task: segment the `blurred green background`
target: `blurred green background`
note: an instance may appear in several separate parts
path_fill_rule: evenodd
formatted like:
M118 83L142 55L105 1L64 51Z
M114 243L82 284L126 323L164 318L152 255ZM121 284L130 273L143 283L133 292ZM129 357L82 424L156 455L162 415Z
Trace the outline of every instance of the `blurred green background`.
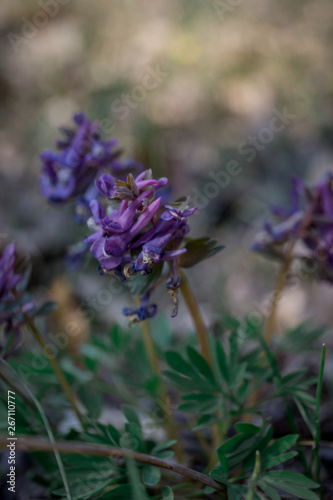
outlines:
M82 110L94 119L100 120L105 137L117 137L127 157L134 157L153 169L156 176L167 175L173 186L173 196L191 195L201 208L191 223L193 236L209 235L227 246L224 252L190 270L189 276L208 322L212 324L229 307L236 315L259 310L273 289L277 266L248 251L248 246L269 213L270 203L289 203L290 176L298 175L310 182L315 181L332 164L333 56L331 45L333 38L333 3L329 0L230 1L214 0L107 1L69 0L0 0L0 86L1 244L15 238L22 253L31 255L34 261L34 283L38 291L52 290L60 298L73 293L78 303L87 300L102 286L94 261L81 274L66 272L62 260L66 247L82 237L82 229L75 226L69 208L50 207L39 195L38 177L40 168L39 156L41 149L53 147L60 125L69 124L74 111ZM280 325L292 325L315 313L319 323L331 323L333 290L327 285L308 282L285 294L279 317ZM107 321L115 319L122 322L121 309L129 299L118 295L99 314ZM175 331L185 331L191 322L181 302L179 317L171 322ZM54 289L54 279L67 275L71 290ZM159 305L169 314L171 305L164 291L157 294ZM212 182L214 175L223 180L220 185Z

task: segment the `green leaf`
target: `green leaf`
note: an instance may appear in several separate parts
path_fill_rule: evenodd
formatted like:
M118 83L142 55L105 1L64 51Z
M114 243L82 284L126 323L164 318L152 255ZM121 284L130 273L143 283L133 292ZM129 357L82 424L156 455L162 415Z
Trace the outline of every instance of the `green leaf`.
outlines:
M315 432L315 418L311 411L304 405L302 401L295 397L294 400L299 411L303 419L311 433L314 438Z
M314 348L313 344L327 331L326 327L313 328L312 325L307 322L303 322L295 328L287 332L283 339L281 343L285 351L289 353L291 352L299 354L301 352L305 352L309 350L313 350Z
M223 349L223 348L218 340L216 343L216 350L218 365L222 377L228 384L229 380L229 370L228 365L227 358Z
M68 374L73 376L78 382L86 384L92 380L94 375L90 372L86 370L81 369L76 366L75 365L72 359L71 359L67 357L62 360L61 365L62 369Z
M197 413L198 412L207 414L216 412L221 409L221 405L222 403L219 397L212 394L199 393L201 394L186 395L182 397L182 399L189 402L184 403L179 406L180 411Z
M281 500L281 498L280 496L275 489L270 486L263 481L259 480L258 481L258 486L265 494L270 500Z
M217 455L220 463L220 467L224 475L225 474L227 478L229 473L229 468L228 461L225 455L219 452L219 450L217 450Z
M189 363L185 361L183 357L178 353L173 351L168 351L165 353L165 357L167 362L170 367L171 368L177 372L182 374L189 378L196 378L199 376L198 375Z
M258 433L260 430L261 429L252 424L246 423L238 423L235 425L237 432L246 434L251 435Z
M169 486L166 486L162 488L162 500L174 500L174 494L172 490Z
M222 246L216 246L217 240L210 239L209 237L206 237L198 239L192 240L188 239L185 247L188 251L179 258L180 267L189 268L206 259L215 255L221 251L226 247Z
M101 348L97 346L90 344L83 344L80 349L82 354L89 359L100 363L102 362L106 363L110 363L110 355Z
M141 273L138 273L129 280L127 280L127 283L132 295L135 296L141 296L145 294L149 288L150 288L154 285L161 275L163 267L163 262L153 265L153 272L147 275L141 275Z
M205 358L194 349L192 347L188 347L187 352L189 359L191 362L196 368L203 377L213 385L215 385L216 384L214 376L212 370L209 365Z
M78 479L70 483L71 489L74 493L72 496L72 500L87 500L101 492L110 484L110 480L98 480L94 479L86 480ZM65 493L64 488L60 488L51 491L56 495L64 497ZM89 477L89 473L85 475Z
M268 469L272 468L293 458L298 455L298 451L289 451L291 452L284 453L280 455L276 456L271 456L267 457L265 461L262 464L262 470Z
M94 419L98 419L102 411L103 399L101 393L92 386L88 384L84 386L81 386L78 390L78 395L80 400L86 408L90 417Z
M201 415L198 420L195 427L194 426L194 430L198 430L204 427L209 427L221 419L218 418L214 415Z
M132 494L132 489L131 485L127 484L129 485L121 485L109 490L102 494L102 496L98 497L98 500L134 500Z
M271 454L279 454L289 449L296 444L297 441L299 436L298 434L291 434L278 439L270 446L268 447L262 455L262 459Z
M289 471L270 471L260 476L260 482L264 481L264 483L273 486L278 489L294 495L298 498L306 500L318 500L318 495L314 492L310 490L321 486L307 477L297 473Z
M237 434L225 442L219 449L223 454L231 453L237 450L241 444L247 441L249 441L249 436L245 434ZM259 432L260 428L256 428L259 430L256 432ZM252 437L252 433L250 437Z
M122 405L122 410L128 422L135 424L139 427L141 428L141 423L139 418L136 412L132 406L128 405Z
M168 440L154 446L154 447L150 452L151 455L158 456L159 453L173 446L177 443L177 440Z
M164 375L171 380L174 385L182 392L192 392L194 389L198 391L207 391L207 381L204 380L197 374L191 379L182 375L169 371L164 371Z
M243 500L244 498L245 497L241 496L235 488L234 486L228 486L227 490L228 496L228 500Z
M142 478L145 484L149 486L153 486L157 484L160 481L161 477L161 473L160 468L149 465L145 465L142 470Z
M303 370L296 371L282 377L281 379L281 383L283 384L287 384L292 381L296 381L298 379L303 375L305 375L307 371L306 369L301 369Z
M209 474L211 478L222 484L227 485L229 484L228 477L228 476L224 471L220 465L219 465L213 469Z
M270 471L265 474L265 478L288 481L296 485L303 487L312 489L319 488L320 485L308 477L301 474L295 472L282 470L283 471Z

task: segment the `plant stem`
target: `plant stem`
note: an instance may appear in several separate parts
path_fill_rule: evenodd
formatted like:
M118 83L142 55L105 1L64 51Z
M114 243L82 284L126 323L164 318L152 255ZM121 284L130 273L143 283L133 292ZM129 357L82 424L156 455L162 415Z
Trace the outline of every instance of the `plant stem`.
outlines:
M288 275L289 269L293 259L293 249L295 244L293 242L290 246L285 258L282 264L279 275L277 280L272 303L271 309L266 322L263 334L265 341L270 342L274 328L277 310L278 304L286 282Z
M0 370L0 377L7 385L13 389L15 393L19 394L24 402L29 406L33 408L34 408L34 404L33 403L16 383L11 380Z
M189 311L192 317L195 326L202 355L213 369L213 361L211 355L207 331L204 322L200 313L199 306L196 300L186 277L182 270L180 268L181 284L181 290ZM220 431L218 423L217 423L212 426L212 437L214 448L214 452L219 446L221 441L220 436ZM209 462L208 467L213 466L216 460L213 453Z
M61 370L56 360L47 346L44 341L41 335L35 325L31 320L27 319L26 323L29 327L33 335L45 353L53 369L56 374L65 393L82 426L85 427L84 422L79 410L74 396L70 388L67 380Z
M322 390L323 382L323 378L325 362L326 348L325 344L323 344L319 375L318 380L316 399L315 426L316 424L315 443L314 454L316 462L316 471L315 475L317 484L320 484L320 439L321 435L320 422L320 407ZM321 492L321 499L322 497L322 490Z
M181 289L182 293L192 317L197 333L200 346L202 354L208 363L212 366L212 361L209 347L207 331L200 313L198 304L193 294L186 277L184 273L180 269L181 283Z
M269 342L271 338L274 326L278 303L280 299L282 292L288 276L289 269L294 257L293 252L297 242L297 239L301 238L307 226L311 223L314 206L313 201L309 206L299 227L297 233L297 238L293 241L290 242L289 247L286 252L285 256L276 285L274 294L272 307L269 316L268 316L264 330L264 337L265 341Z
M33 437L19 437L17 440L17 449L24 450L45 451L59 451L60 453L73 455L82 454L86 454L96 456L120 458L124 458L129 457L139 462L171 471L189 479L209 486L219 491L223 491L224 487L209 477L199 472L170 461L161 459L156 457L126 449L116 448L103 445L70 441L72 442L57 442L53 443ZM0 436L0 447L5 448L7 441L5 436Z
M150 332L149 327L146 320L142 320L144 321L141 321L141 326L143 334L144 343L147 355L153 372L160 378L161 374L157 356L156 353L152 340Z
M260 453L257 449L256 454L256 456L254 468L250 483L250 485L248 493L247 498L246 500L253 500L255 492L256 486L260 472L261 466L261 460Z
M154 345L152 340L148 322L144 320L140 322L143 334L144 343L147 355L153 372L159 380L159 392L163 408L163 411L166 422L170 437L178 442L174 445L175 455L180 462L181 460L181 450L178 441L177 431L173 422L171 418L172 412L169 398L165 390L163 382L160 368ZM137 296L135 300L138 306L140 304L140 300Z
M293 259L293 249L295 244L296 243L292 242L287 252L279 273L274 293L270 311L266 321L263 333L263 337L265 341L269 343L272 337L274 329L277 310L279 301L285 285L288 275L289 269ZM259 397L260 388L257 388L249 397L246 406L251 408L255 406ZM250 422L252 417L248 414L246 414L243 419L244 422Z

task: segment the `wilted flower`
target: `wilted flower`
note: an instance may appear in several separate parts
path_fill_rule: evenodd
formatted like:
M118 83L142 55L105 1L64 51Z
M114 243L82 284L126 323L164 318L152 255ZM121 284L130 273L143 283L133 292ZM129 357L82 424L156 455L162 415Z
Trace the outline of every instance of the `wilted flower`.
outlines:
M259 233L251 247L253 249L280 256L284 256L284 243L301 242L303 249L303 257L314 262L319 276L333 283L333 173L326 173L316 186L307 187L298 179L293 179L292 198L292 206L290 210L286 210L280 207L273 207L272 212L281 220L275 226L265 223L263 232Z

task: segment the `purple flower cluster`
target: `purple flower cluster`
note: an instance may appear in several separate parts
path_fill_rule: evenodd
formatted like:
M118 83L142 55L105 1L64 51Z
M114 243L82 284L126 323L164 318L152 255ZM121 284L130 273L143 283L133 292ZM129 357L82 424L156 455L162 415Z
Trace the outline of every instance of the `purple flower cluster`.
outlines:
M24 315L34 308L35 303L28 298L23 294L23 290L19 290L18 286L23 279L23 275L15 273L15 267L17 263L17 251L15 243L13 242L6 247L0 260L0 324L5 324L5 336L8 336L13 330L16 334L16 343L20 334L20 327L24 321ZM3 349L0 345L0 351Z
M174 299L173 317L177 314L177 292L180 282L177 260L182 254L186 252L186 248L180 248L185 235L190 231L187 222L188 217L192 215L196 209L181 208L167 204L159 216L161 197L157 197L158 190L167 184L167 178L153 179L151 170L146 170L134 178L132 174L128 175L126 181L122 181L109 174L103 174L95 183L100 195L104 198L105 204L98 200L91 200L90 207L93 215L88 221L88 227L95 232L84 240L91 245L91 253L99 261L101 272L113 272L123 280L133 276L138 273L142 275L148 275L156 269L156 265L169 261L170 269L167 278L167 288L169 293ZM148 306L149 290L144 294L139 309L125 309L124 314L130 317L134 322L154 316L157 306Z
M252 245L252 249L266 252L283 257L283 250L286 243L301 243L304 251L304 257L311 260L316 266L317 271L320 277L333 283L333 174L329 172L314 186L308 188L300 179L294 178L291 196L291 207L288 211L280 207L272 207L272 211L279 219L279 223L273 226L267 222L264 226L264 231L259 233Z
M42 166L42 172L40 178L41 194L51 202L61 204L75 199L75 221L79 223L86 223L91 213L89 205L91 201L98 198L99 193L94 183L95 179L103 172L109 172L122 178L130 171L142 172L143 167L132 159L122 160L118 158L121 152L117 147L117 140L102 141L100 130L99 122L92 122L82 113L77 113L73 118L76 128L72 129L64 127L60 129L64 137L56 143L57 151L46 150L41 154ZM66 261L69 267L73 269L80 267L84 260L88 250L88 246L82 243L78 245L72 245L68 250Z
M50 201L60 203L79 196L83 196L91 185L97 174L104 168L109 166L119 153L115 148L117 143L116 140L104 141L100 138L98 122L90 122L83 113L79 113L74 116L75 130L64 128L61 129L65 137L57 142L58 151L46 150L41 154L41 159L43 163L42 174L40 180L42 195Z
M134 322L151 317L156 313L156 306L147 304L151 293L157 282L162 281L164 263L168 263L168 272L166 276L167 291L173 300L173 317L178 313L178 291L181 281L177 260L188 250L183 246L184 238L190 230L186 220L195 212L196 208L189 209L186 203L166 204L161 208L167 189L161 190L168 182L167 178L154 179L150 170L143 171L142 167L133 160L122 161L118 159L119 154L115 140L105 141L100 138L98 122L92 122L81 112L74 116L75 129L61 128L65 138L57 142L57 151L45 150L41 156L43 166L40 180L42 195L51 202L62 203L71 200L76 201L76 221L87 223L93 234L69 249L66 260L69 267L76 268L82 264L89 246L92 254L99 261L101 273L113 273L124 281L139 275L145 276L153 272L156 279L147 280L147 286L140 287L141 303L137 309L127 308L123 312ZM199 244L193 247L194 254L210 255L213 249L201 248Z

